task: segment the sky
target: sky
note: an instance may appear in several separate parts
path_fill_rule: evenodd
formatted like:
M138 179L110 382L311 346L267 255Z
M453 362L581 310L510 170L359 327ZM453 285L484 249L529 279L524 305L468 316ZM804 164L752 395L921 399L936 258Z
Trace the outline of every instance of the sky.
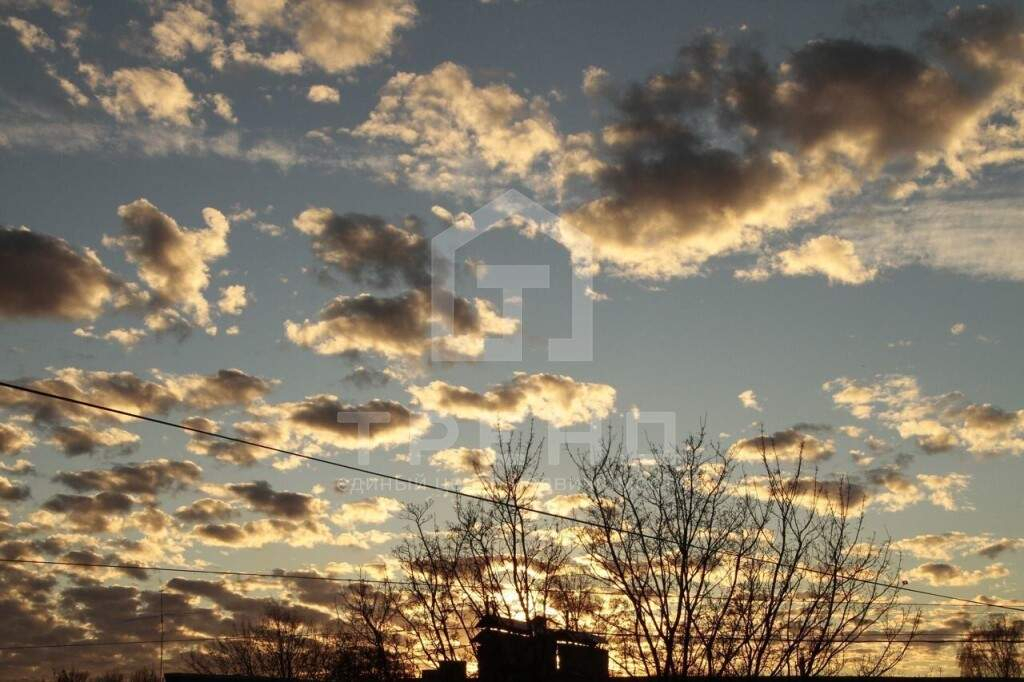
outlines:
M565 509L572 471L564 446L588 447L608 424L638 441L684 435L701 425L735 453L764 428L788 454L803 443L823 478L846 476L862 495L870 528L896 542L909 585L964 597L1024 600L1020 493L1024 431L1022 341L1024 114L1024 14L1012 5L928 1L643 3L565 1L265 0L128 1L0 0L0 352L3 380L227 432L337 461L458 487L494 443L495 427L535 427L548 441L546 506ZM452 501L308 462L5 392L0 395L0 552L6 558L63 559L382 575L402 530L401 504L433 498L442 515ZM2 570L0 642L43 643L129 636L140 626L111 614L151 615L160 575L9 566ZM167 590L180 604L229 615L290 586L181 578ZM927 629L960 632L979 611L949 607L928 612ZM952 650L915 650L911 667L953 671ZM11 675L29 675L48 653L0 653ZM123 651L75 653L81 663L140 660Z

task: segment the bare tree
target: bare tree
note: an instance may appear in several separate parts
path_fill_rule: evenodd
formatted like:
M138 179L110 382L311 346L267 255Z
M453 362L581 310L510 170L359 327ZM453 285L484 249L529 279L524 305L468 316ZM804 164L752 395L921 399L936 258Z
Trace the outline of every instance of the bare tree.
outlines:
M898 604L899 568L887 540L879 541L864 531L863 504L846 480L822 482L804 475L801 456L785 474L769 439L762 438L762 473L752 477L739 470L734 457L706 439L703 428L669 453L655 449L650 461L633 460L609 434L596 458L575 454L591 526L581 530L581 540L596 579L616 593L607 609L613 616L604 619L614 644L635 657L644 674L662 677L681 675L828 675L853 664L865 675L884 675L900 661L917 628L917 618Z
M473 654L469 644L477 620L487 613L525 620L540 616L580 614L580 604L572 605L566 592L573 587L562 574L572 550L560 538L561 527L528 510L539 505L541 485L539 469L544 443L530 430L519 434L500 434L494 463L475 472L481 500L472 501L456 500L454 519L440 529L428 505L410 505L406 510L410 533L394 552L410 585L403 616L415 634L420 655L433 665L446 660L465 660Z
M1004 615L990 617L986 622L971 629L958 650L957 659L961 676L968 677L988 677L1015 678L1024 676L1024 654L1020 645L1024 637L1024 620L1010 620Z
M337 604L337 632L332 639L327 663L328 679L338 682L355 682L361 680L372 680L385 682L406 678L411 672L407 643L399 626L401 603L396 589L391 583L375 584L360 582L347 586Z
M394 552L408 585L401 616L417 641L417 646L428 664L436 666L443 661L465 660L471 653L467 646L478 611L464 590L458 574L460 556L451 533L440 529L432 512L430 503L407 505L404 516L409 523L410 534L397 545Z
M254 622L245 621L237 625L232 636L219 638L188 653L187 659L189 666L196 672L207 674L224 674L277 677L288 679L322 679L324 670L327 646L324 636L281 604L273 603L267 607L263 617Z

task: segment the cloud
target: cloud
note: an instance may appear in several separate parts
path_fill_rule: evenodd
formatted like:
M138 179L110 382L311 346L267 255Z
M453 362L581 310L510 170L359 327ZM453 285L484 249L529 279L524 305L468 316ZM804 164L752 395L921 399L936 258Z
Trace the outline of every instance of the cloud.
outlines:
M278 31L288 36L294 43L295 51L290 50L267 57L250 55L246 47L239 42L231 46L232 56L241 61L253 61L273 70L292 72L301 66L302 60L307 61L330 73L342 73L373 63L390 54L401 30L412 26L417 14L415 4L410 0L298 0L286 4L278 0L233 0L230 4L239 23L253 29Z
M916 567L907 572L908 578L925 581L934 586L967 586L974 585L986 580L1006 577L1010 572L1002 563L994 563L982 569L974 570L969 570L953 564L942 562L929 562Z
M318 258L359 282L365 281L379 287L387 287L399 279L412 287L421 288L431 285L429 244L423 236L385 222L381 217L352 213L340 215L327 208L310 208L298 215L293 221L294 227L311 238L313 251Z
M16 475L27 475L34 474L36 470L34 464L24 459L18 459L12 464L8 464L0 460L0 471Z
M132 510L135 500L129 495L119 492L100 492L93 496L81 495L57 494L45 502L41 509L63 515L67 523L76 530L86 532L103 532L120 527L126 514Z
M128 454L136 448L141 439L137 435L116 427L98 428L85 424L70 426L55 426L51 431L50 437L47 442L55 447L68 456L90 455L102 450L117 451L121 454Z
M1020 15L1011 7L984 6L955 10L921 38L921 54L893 46L867 44L853 40L818 38L791 52L782 64L774 64L753 49L731 47L715 35L706 35L680 50L676 66L636 84L607 90L618 114L602 135L610 159L598 178L603 195L566 214L563 240L571 249L580 234L589 238L595 257L624 277L655 279L697 274L710 259L755 248L766 238L829 212L836 200L879 187L901 198L928 187L940 188L969 180L979 169L1019 157L1020 125L1013 113L1021 103ZM856 263L849 249L825 242L790 254L788 266L796 272L824 271L838 281L866 281L872 269Z
M338 511L331 516L331 520L336 524L343 527L349 527L362 524L381 524L403 509L403 504L394 498L380 496L342 504Z
M213 521L222 521L228 519L237 514L236 510L229 503L222 500L210 498L201 498L187 505L179 506L174 513L175 517L185 522L198 523L207 523Z
M265 395L275 382L234 369L220 370L212 375L165 375L155 370L155 381L142 378L130 372L91 371L75 368L51 369L52 377L25 381L29 387L130 412L162 416L174 408L185 407L204 410L249 404ZM130 419L107 413L101 413L89 408L3 388L0 392L0 406L30 416L33 422L49 431L49 442L68 455L90 454L103 449L129 452L140 440L137 435L105 424L124 422Z
M929 500L935 505L949 511L955 511L959 509L972 508L968 505L964 505L957 500L957 495L967 489L971 479L970 475L952 473L943 475L933 474L918 474L917 479L929 492Z
M293 520L311 518L321 511L323 506L316 497L306 494L287 491L275 491L267 481L254 481L249 483L233 483L225 486L228 491L244 501L252 509L272 517L289 519Z
M245 285L234 284L221 289L221 297L218 302L218 308L223 314L240 315L244 309L247 303L246 289Z
M30 498L31 492L28 486L13 483L5 477L0 476L0 498L6 502L17 502Z
M902 439L914 439L925 452L934 454L961 448L976 454L1024 454L1024 410L1010 411L985 403L973 403L958 391L935 396L924 396L915 377L904 375L885 375L867 383L843 376L824 384L823 389L832 394L833 402L862 420L876 415L882 423L897 431Z
M326 85L321 84L311 85L307 93L307 99L312 102L317 103L336 103L340 102L340 93L336 88Z
M226 122L232 124L238 123L238 119L234 112L231 100L225 95L221 93L215 93L209 96L209 101L216 115Z
M387 400L377 399L358 405L345 404L332 395L316 395L299 402L277 404L272 411L283 415L290 424L308 429L311 437L325 444L352 449L367 447L377 447L406 443L424 433L430 424L424 416L415 414L399 403Z
M193 125L192 115L199 106L199 101L190 90L181 76L174 72L163 68L140 67L116 69L110 77L93 70L91 80L98 92L97 98L104 109L120 122L133 122L141 118L188 128Z
M459 447L438 451L431 456L429 461L432 466L441 467L460 474L469 475L477 475L483 473L493 465L496 459L496 452L491 448L477 448Z
M0 21L0 25L5 25L14 31L18 41L24 49L30 52L41 50L53 52L56 48L56 43L41 28L21 18L10 16Z
M320 310L319 320L285 321L285 335L291 342L324 355L331 355L355 352L370 352L391 358L418 359L432 348L454 359L470 359L483 355L486 335L506 336L515 332L519 321L498 316L491 304L484 299L470 300L454 297L454 328L432 338L431 324L435 321L429 292L414 290L396 296L385 297L364 293L354 297L338 296Z
M958 531L949 531L944 533L917 535L894 543L895 548L920 558L947 561L959 556L976 555L992 560L1004 553L1024 548L1024 539L1016 538L997 538L988 534L972 535Z
M729 453L743 461L760 461L765 450L770 461L775 457L782 461L794 461L801 457L807 462L817 462L831 458L836 453L833 440L821 440L792 428L765 436L760 436L738 441L729 448Z
M120 284L92 250L77 251L62 239L22 229L0 227L0 317L54 317L70 319L95 319L120 288Z
M482 393L460 386L451 385L439 380L424 386L412 386L408 390L423 409L463 419L476 420L495 425L521 422L530 414L560 428L576 424L587 423L607 417L613 408L616 394L614 387L603 384L578 382L570 376L543 373L531 374L517 372L506 382L494 385Z
M762 408L759 403L755 392L751 388L739 393L738 398L743 406L744 408L755 410L761 412Z
M877 268L867 268L857 254L853 242L830 235L821 235L809 239L798 247L780 251L772 256L760 260L753 270L740 270L735 273L738 278L758 281L766 279L776 273L791 277L819 274L824 275L831 284L838 283L850 285L859 285L874 280L878 272Z
M346 375L343 380L351 383L357 387L362 389L371 388L377 388L385 386L393 379L397 378L397 375L392 371L386 368L382 370L358 366Z
M154 498L164 491L184 489L197 483L201 479L202 469L191 461L172 461L165 459L157 459L139 463L118 464L108 469L65 471L58 472L52 480L80 493L94 491L115 492Z
M925 195L897 205L861 204L854 210L840 211L829 223L829 229L855 244L856 251L884 269L918 266L984 279L1024 281L1024 264L1014 255L1024 241L1024 229L1017 218L1021 209L1021 199L1011 184L982 198L977 191L947 192L940 196ZM1023 137L1023 133L1007 133L1007 137Z
M444 223L454 227L459 230L473 230L475 227L473 217L467 213L461 212L456 215L447 209L439 205L435 205L431 207L431 213Z
M390 154L369 165L384 178L393 181L402 180L419 190L478 196L490 185L523 182L538 192L560 193L570 176L592 174L598 167L590 152L590 135L562 136L543 99L536 97L528 99L504 84L476 85L465 67L446 61L424 75L400 71L381 89L380 100L368 119L353 130L355 137L391 145Z
M209 15L197 6L183 2L166 9L161 17L151 28L151 34L154 41L157 54L166 59L173 60L182 60L190 51L203 52L219 42L219 26Z
M425 416L412 413L408 408L395 401L376 399L360 404L347 404L332 395L313 395L300 401L250 406L249 410L258 421L235 422L234 427L237 437L282 448L300 449L305 445L315 448L371 449L407 443L425 433L430 423ZM189 451L244 465L274 455L267 450L195 434L189 444ZM207 418L195 417L185 420L187 425L209 431L215 431L218 425Z
M117 343L125 348L130 349L146 337L147 333L146 329L136 328L118 328L112 329L100 335L95 332L95 327L91 325L84 327L76 328L73 333L76 336L83 338L96 339L100 339Z
M9 423L0 423L0 454L5 455L15 455L26 449L34 447L35 443L35 439L31 433L17 424Z
M988 559L994 559L1003 554L1009 552L1013 552L1024 548L1024 538L1004 538L999 540L995 540L989 543L977 550L977 554Z
M584 93L591 97L597 97L605 93L610 84L610 74L603 68L592 65L584 68L581 88Z
M133 202L119 207L118 214L121 218L124 232L121 236L103 238L106 245L123 249L127 258L137 265L139 277L163 299L174 304L181 304L191 311L197 324L206 325L209 321L209 305L203 294L209 283L209 263L228 254L227 238L231 225L222 213L212 208L203 209L203 215L207 229L193 230L181 228L176 221L145 199L138 199Z
M196 525L191 533L208 544L216 546L256 548L275 543L281 543L291 547L308 547L335 542L327 526L315 519L306 519L299 521L280 518L266 518L241 524L233 523L209 523Z

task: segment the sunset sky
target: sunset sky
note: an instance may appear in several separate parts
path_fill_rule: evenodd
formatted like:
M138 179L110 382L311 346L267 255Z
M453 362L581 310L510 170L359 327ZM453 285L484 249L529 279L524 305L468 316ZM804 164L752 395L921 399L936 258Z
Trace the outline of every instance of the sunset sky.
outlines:
M545 508L572 513L572 467L563 446L585 447L607 427L660 440L700 426L742 458L763 427L786 458L802 447L823 478L848 477L867 509L870 528L897 543L910 587L1023 605L1024 291L1024 13L1009 5L912 0L849 2L587 2L544 0L159 0L0 0L0 379L449 487L473 485L473 461L486 461L496 426L534 426L547 440ZM389 574L390 548L403 532L402 503L431 498L443 518L452 500L289 457L4 391L0 393L0 557L199 566L248 571L300 570L348 576ZM152 636L159 585L181 616L175 632L221 633L224 619L278 595L323 610L309 585L8 564L0 568L0 643L39 644ZM0 652L0 677L49 671L54 651ZM981 608L927 608L924 629L959 634ZM67 651L68 662L151 662L151 648ZM915 647L906 669L955 671L952 647ZM440 233L463 244L449 260L432 258L431 243ZM552 353L549 339L582 339L570 352ZM431 298L454 305L454 320L432 311ZM368 412L388 421L361 430L356 422Z

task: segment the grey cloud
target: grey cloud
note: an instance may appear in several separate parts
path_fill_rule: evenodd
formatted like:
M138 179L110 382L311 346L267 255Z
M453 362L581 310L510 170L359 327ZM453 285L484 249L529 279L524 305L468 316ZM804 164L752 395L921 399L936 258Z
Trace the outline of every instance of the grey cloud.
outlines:
M380 217L354 213L338 214L327 208L309 208L294 219L296 229L310 236L314 254L321 260L359 281L365 281L376 286L387 287L399 279L412 288L428 288L431 282L429 244L422 235L390 224Z
M65 240L23 229L0 227L0 317L54 317L72 319L94 319L121 286L90 249L80 252L71 247Z
M245 501L253 509L271 516L293 519L307 518L316 512L316 498L307 494L274 490L267 481L255 481L248 483L228 484L227 489Z
M30 488L24 485L13 483L3 476L0 476L0 499L9 502L18 502L29 498L31 494Z
M100 491L142 495L153 497L166 490L181 489L192 485L200 480L202 469L197 465L189 461L171 461L164 458L141 463L125 464L118 464L109 469L83 470L68 472L60 472L53 477L53 481L64 485L77 492Z
M770 460L777 456L781 460L794 460L800 458L810 462L816 462L831 458L835 453L834 443L830 440L822 440L807 434L794 427L768 435L741 440L730 446L730 452L743 459L752 460L760 460L764 451Z
M694 274L711 258L757 246L769 232L782 231L829 210L835 198L857 194L873 180L897 193L911 191L934 175L960 181L988 162L961 144L979 132L985 120L1006 110L1003 93L1020 81L1020 15L1011 7L983 7L955 11L924 36L922 52L852 40L816 39L794 51L782 65L771 63L754 49L730 46L711 34L681 50L678 65L641 83L611 91L618 116L603 135L612 158L598 179L603 195L569 214L565 242L594 248L594 256L629 277L658 278Z
M118 492L101 492L93 496L61 494L54 495L42 505L42 509L66 515L68 520L75 529L92 532L104 532L113 526L113 517L125 515L132 510L135 500L128 495Z
M202 498L184 506L178 507L174 514L178 518L186 522L201 523L224 520L232 517L237 513L230 504L222 500L207 498Z

